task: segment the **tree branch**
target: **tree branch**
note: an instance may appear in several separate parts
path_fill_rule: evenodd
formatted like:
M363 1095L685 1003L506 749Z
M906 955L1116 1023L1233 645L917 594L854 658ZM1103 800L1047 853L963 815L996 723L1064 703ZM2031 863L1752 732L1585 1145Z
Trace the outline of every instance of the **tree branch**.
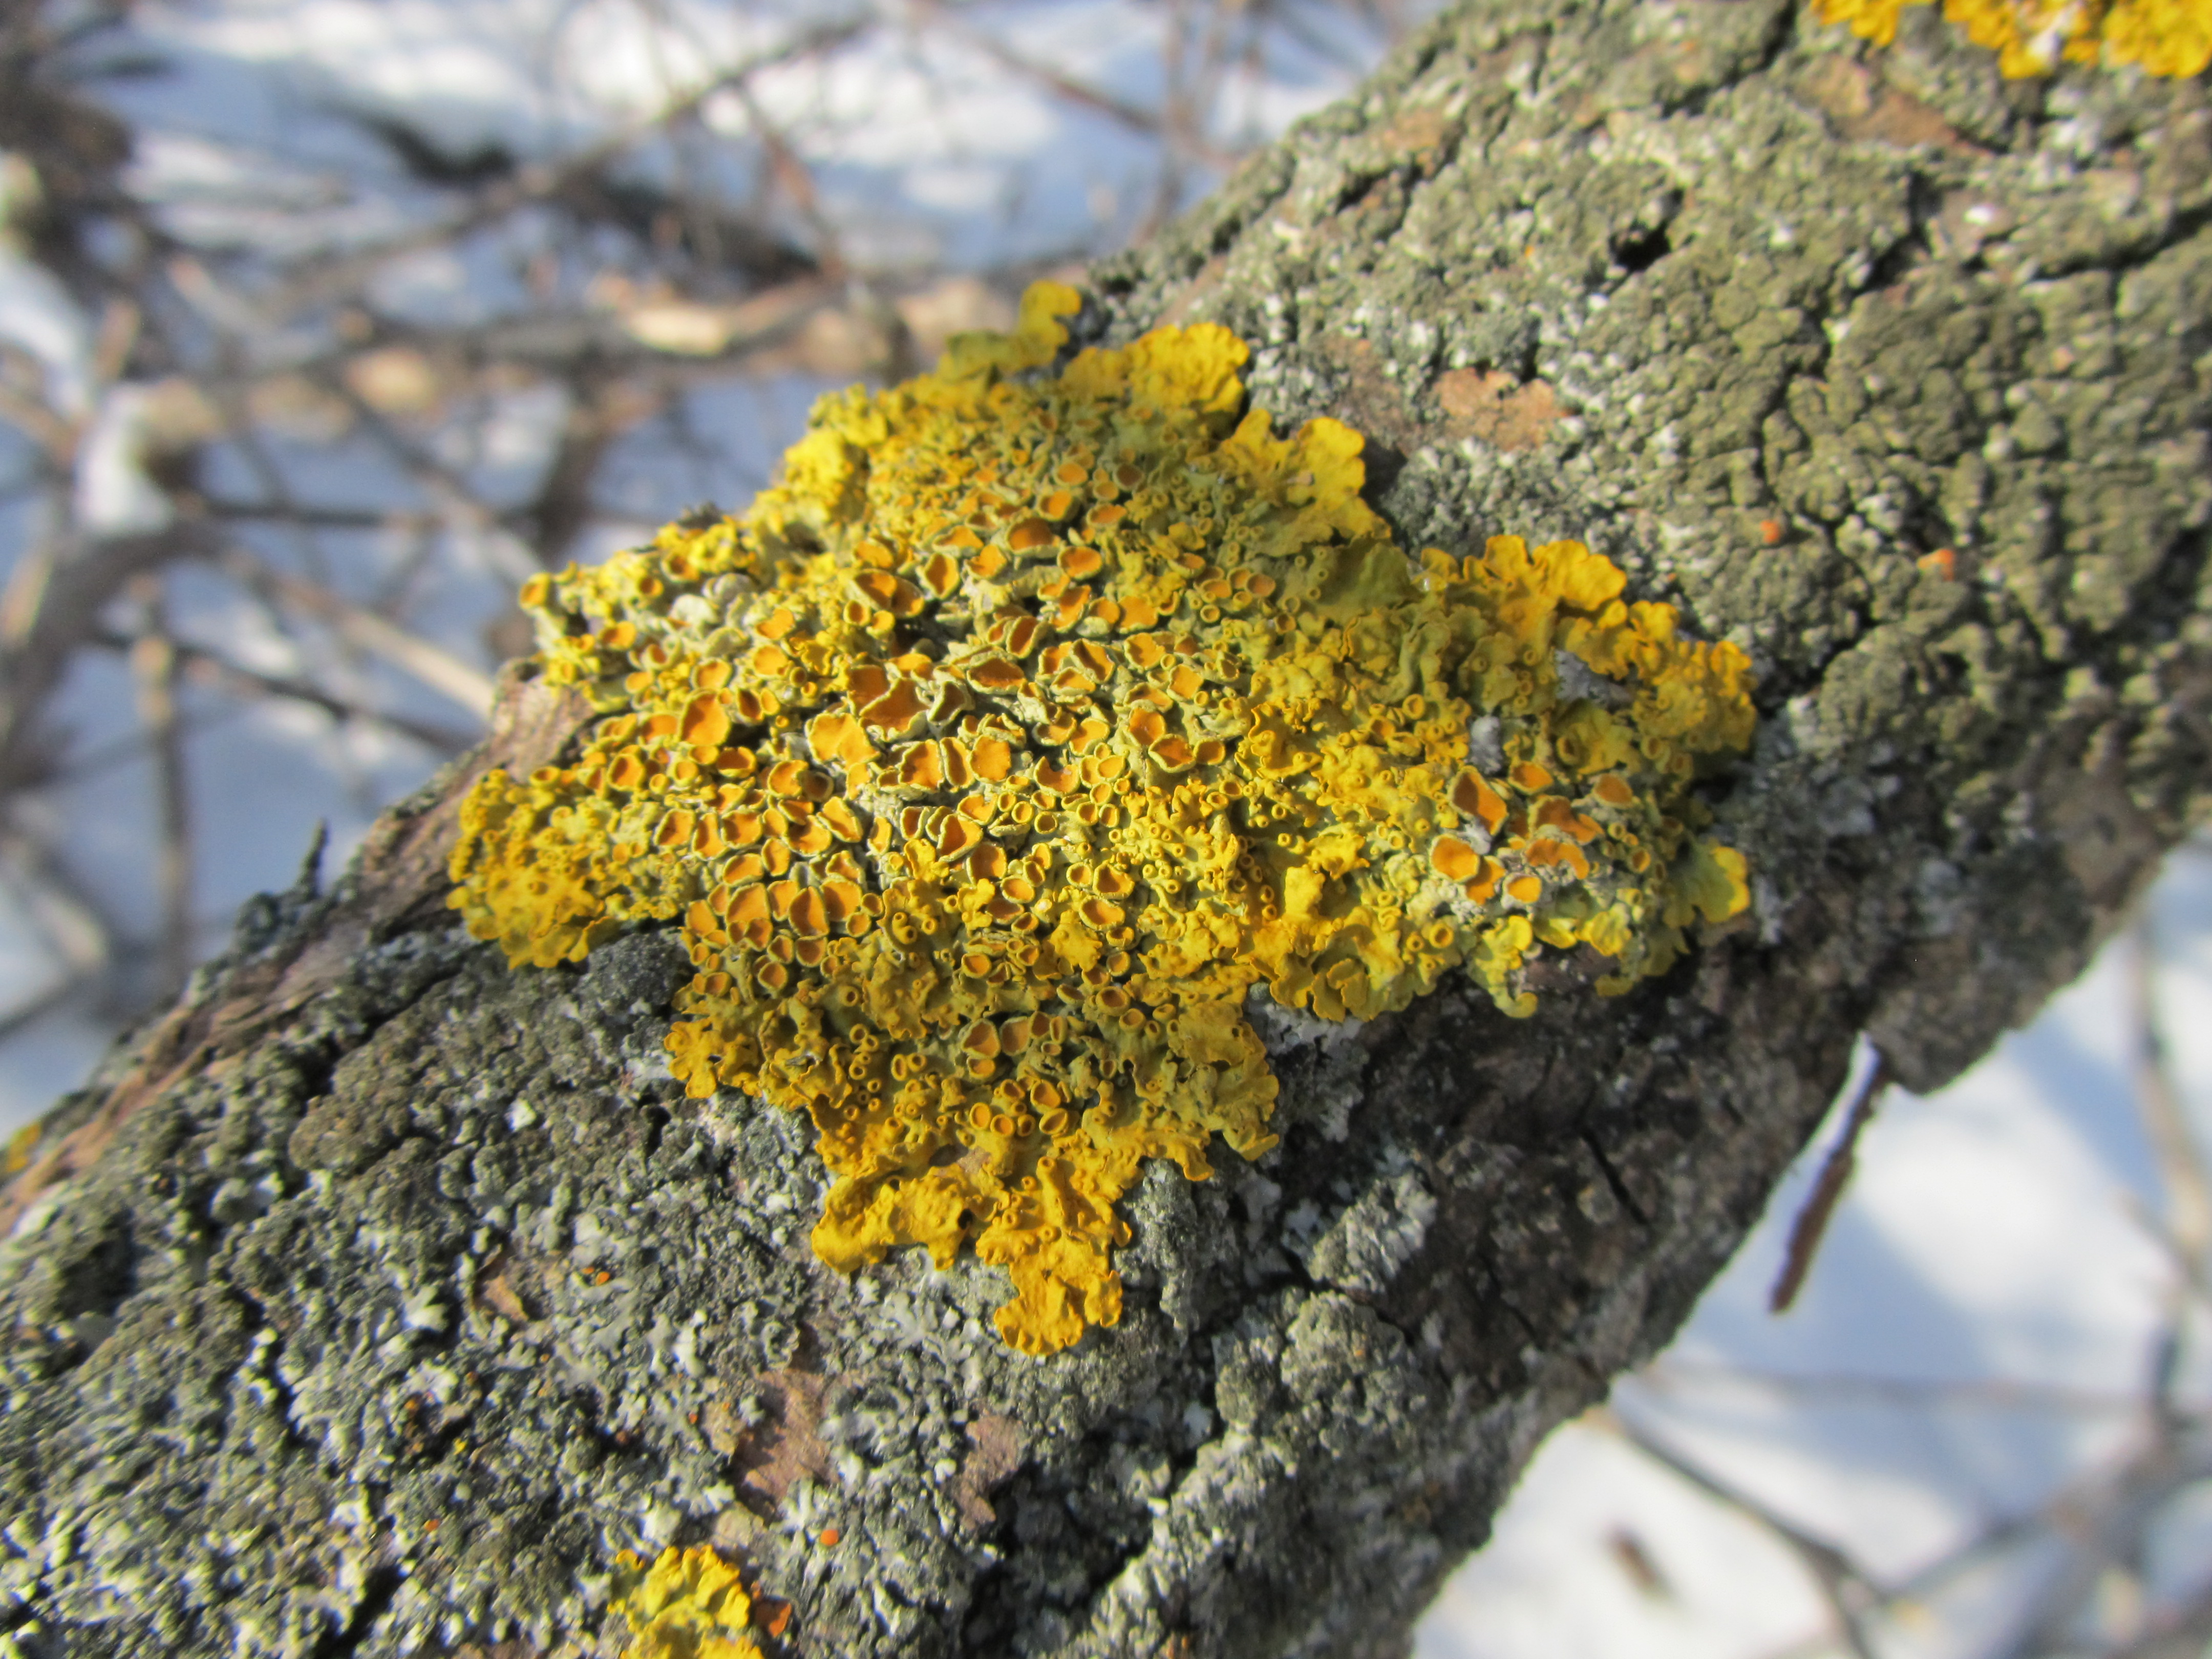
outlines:
M1002 1283L972 1260L939 1272L912 1251L844 1279L807 1248L826 1176L806 1125L743 1098L678 1097L661 1042L688 960L668 931L644 928L571 969L514 972L453 927L443 870L465 788L494 763L520 775L557 758L589 711L510 674L489 744L391 816L332 894L298 890L251 909L234 949L59 1109L0 1202L0 1330L9 1331L0 1466L19 1636L89 1654L393 1653L498 1643L534 1656L592 1632L615 1551L709 1540L791 1607L787 1654L1376 1656L1402 1652L1409 1620L1489 1521L1534 1445L1669 1337L1831 1103L1862 1031L1916 1091L1948 1079L2075 972L2206 803L2199 721L2212 689L2208 393L2193 366L2212 345L2212 152L2201 91L2069 68L2057 88L2010 85L1950 30L1908 30L1884 53L1778 0L1465 0L1346 101L1254 159L1198 211L1093 275L1088 338L1214 320L1250 343L1253 397L1282 421L1330 414L1367 434L1370 495L1410 545L1471 550L1498 532L1584 539L1696 630L1753 653L1763 718L1753 755L1705 795L1753 874L1753 912L1637 994L1601 1000L1562 973L1516 1022L1459 983L1362 1028L1276 1034L1279 1148L1198 1184L1158 1165L1129 1199L1121 1320L1042 1364L1012 1353L988 1327ZM40 614L116 591L114 547L58 564Z

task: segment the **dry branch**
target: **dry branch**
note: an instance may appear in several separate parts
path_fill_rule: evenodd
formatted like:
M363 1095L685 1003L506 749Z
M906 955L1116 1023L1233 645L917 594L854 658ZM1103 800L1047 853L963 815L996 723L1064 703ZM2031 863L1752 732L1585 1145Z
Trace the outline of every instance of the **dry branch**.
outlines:
M1468 550L1495 532L1582 538L1761 665L1762 739L1713 800L1755 877L1755 914L1642 994L1604 1002L1558 983L1522 1023L1454 988L1363 1029L1280 1041L1282 1148L1203 1185L1157 1169L1135 1198L1123 1319L1043 1364L1010 1353L987 1328L1000 1285L972 1262L938 1274L910 1255L844 1280L805 1248L823 1170L800 1125L738 1098L678 1098L659 1043L686 962L666 933L640 932L571 971L514 974L448 926L441 862L469 780L555 757L585 711L511 677L492 741L394 814L331 894L304 885L248 913L234 950L58 1110L0 1204L9 1411L0 1436L18 1638L89 1654L574 1652L618 1547L710 1538L791 1605L793 1654L1392 1655L1437 1578L1474 1544L1536 1441L1668 1337L1829 1104L1862 1032L1914 1090L1943 1082L2073 973L2205 804L2198 727L2212 677L2208 549L2212 148L2202 94L2070 70L2054 87L2010 85L1931 20L1879 54L1772 0L1468 0L1348 100L1253 160L1211 202L1092 279L1095 333L1120 340L1160 321L1220 320L1252 344L1255 395L1285 417L1333 414L1370 434L1370 494L1411 542ZM58 562L37 622L97 607L191 527L138 554L118 543Z

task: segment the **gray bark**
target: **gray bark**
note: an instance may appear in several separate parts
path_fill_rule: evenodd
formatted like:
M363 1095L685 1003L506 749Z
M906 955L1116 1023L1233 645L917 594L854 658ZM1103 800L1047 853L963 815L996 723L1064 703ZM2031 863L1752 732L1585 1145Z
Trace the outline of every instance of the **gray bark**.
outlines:
M1333 413L1372 437L1372 496L1410 542L1467 550L1494 532L1583 538L1760 665L1758 747L1715 804L1754 872L1755 910L1658 984L1609 1002L1562 978L1525 1023L1453 989L1354 1032L1279 1035L1284 1144L1199 1186L1158 1168L1136 1197L1124 1318L1043 1363L1001 1346L987 1322L1002 1285L972 1261L939 1275L914 1251L845 1281L806 1249L823 1171L798 1121L738 1098L681 1099L659 1048L683 960L667 935L629 938L575 971L514 972L447 925L440 862L457 795L487 764L551 754L576 711L514 679L493 743L398 811L331 893L304 885L249 909L234 950L57 1112L0 1215L7 1413L0 1431L0 1626L25 1656L592 1652L612 1552L711 1537L792 1606L793 1655L1390 1655L1543 1435L1668 1338L1822 1114L1863 1030L1911 1087L1940 1085L2065 980L2203 805L2211 691L2212 131L2203 88L2084 71L2014 84L1923 8L1881 52L1778 0L1468 0L1341 104L1255 160L1184 223L1094 275L1098 331L1213 317L1254 344L1254 395L1285 419Z

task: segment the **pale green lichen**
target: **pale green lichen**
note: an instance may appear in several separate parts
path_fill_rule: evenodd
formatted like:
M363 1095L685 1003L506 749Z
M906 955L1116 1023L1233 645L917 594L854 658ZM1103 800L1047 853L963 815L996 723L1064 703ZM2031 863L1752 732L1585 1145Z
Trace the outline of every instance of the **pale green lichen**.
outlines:
M966 1244L1010 1273L1018 1294L997 1316L1007 1340L1042 1354L1119 1316L1117 1203L1150 1157L1205 1179L1213 1134L1248 1158L1267 1151L1276 1083L1243 1006L1251 991L1330 1020L1395 1011L1463 968L1510 1014L1533 1011L1524 969L1543 952L1589 952L1609 994L1672 965L1693 922L1726 920L1748 902L1741 857L1699 836L1698 768L1747 744L1753 721L1742 653L1682 639L1669 607L1626 602L1622 573L1577 544L1495 537L1479 556L1407 556L1363 499L1359 435L1326 419L1280 440L1243 395L1243 344L1216 325L1159 329L1123 349L1085 350L1050 376L1074 293L1040 284L1013 333L961 337L934 373L887 392L825 398L775 486L740 520L669 527L651 548L530 584L546 679L583 688L604 715L573 763L483 780L465 805L451 902L517 964L572 962L631 920L681 920L696 970L668 1046L694 1096L732 1086L811 1114L836 1182L812 1239L823 1260L848 1271L916 1243L947 1263Z

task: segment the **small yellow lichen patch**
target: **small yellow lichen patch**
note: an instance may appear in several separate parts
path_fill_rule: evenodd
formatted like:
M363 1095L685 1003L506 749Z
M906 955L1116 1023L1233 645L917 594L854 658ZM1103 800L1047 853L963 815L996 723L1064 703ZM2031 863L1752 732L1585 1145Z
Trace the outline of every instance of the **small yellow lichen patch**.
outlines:
M1901 13L1905 5L1928 3L1928 0L1813 0L1813 7L1820 21L1826 25L1847 24L1856 34L1884 47L1893 43Z
M1695 922L1728 917L1748 902L1741 859L1700 841L1699 767L1747 744L1753 721L1742 653L1680 638L1668 606L1626 602L1622 572L1577 544L1496 537L1478 556L1407 556L1363 499L1358 434L1321 419L1282 439L1243 399L1243 344L1216 325L1158 329L1126 349L1086 350L1051 376L1073 292L1040 284L1013 335L963 337L933 373L887 392L827 397L775 486L740 520L665 529L651 548L531 584L547 680L584 689L604 715L573 763L483 780L465 810L451 902L517 964L574 961L623 922L680 921L696 969L668 1046L695 1097L731 1086L811 1115L836 1182L812 1238L823 1259L848 1272L918 1243L946 1265L966 1246L1008 1273L1017 1293L996 1316L1006 1340L1043 1354L1119 1316L1117 1203L1152 1157L1203 1180L1214 1135L1248 1158L1266 1152L1277 1084L1244 1008L1252 990L1331 1021L1393 1012L1463 968L1512 1014L1534 1009L1523 970L1547 950L1606 959L1601 993L1666 970Z
M21 1127L10 1136L3 1151L0 1151L0 1178L12 1177L28 1166L34 1151L42 1135L42 1126L36 1121Z
M649 1566L635 1553L625 1550L617 1559L616 1595L609 1612L627 1622L632 1638L623 1650L623 1659L763 1659L759 1646L742 1634L750 1626L751 1604L737 1571L707 1547L665 1549Z
M2061 61L2140 65L2152 76L2185 78L2202 73L2212 62L2212 0L1944 0L1944 14L1977 44L1998 52L2001 73L2019 79L2049 74ZM1886 46L1893 41L1902 9L1931 0L1813 0L1823 23L1847 23L1858 35Z

